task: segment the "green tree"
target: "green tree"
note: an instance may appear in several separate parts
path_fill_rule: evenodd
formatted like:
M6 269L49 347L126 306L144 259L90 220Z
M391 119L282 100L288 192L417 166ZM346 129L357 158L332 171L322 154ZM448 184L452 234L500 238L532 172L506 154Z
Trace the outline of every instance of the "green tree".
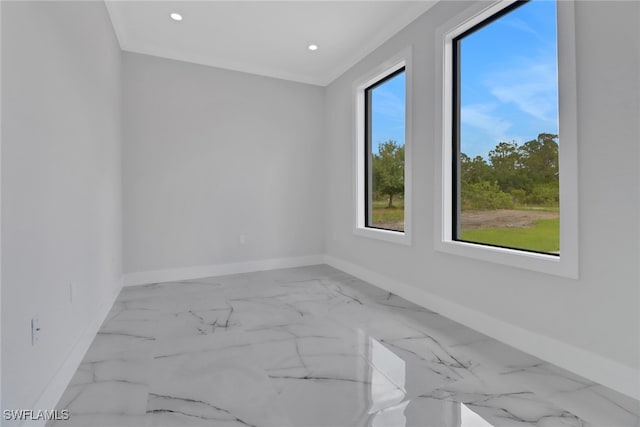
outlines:
M472 159L462 152L460 158L460 178L463 185L469 183L478 183L487 181L492 183L494 180L494 174L490 165L488 165L484 158L479 155Z
M502 191L508 193L515 189L521 189L530 190L531 186L523 162L523 154L521 148L516 142L500 142L494 149L489 152L488 156L494 173L495 179Z
M539 184L558 184L558 144L557 142L558 136L554 134L544 133L540 133L536 139L524 143L521 148L522 154L522 163L534 185Z
M389 140L380 144L378 148L378 154L374 154L372 159L373 173L373 188L375 192L388 196L388 207L393 207L393 196L404 194L404 167L405 149L404 145L400 147L394 140Z

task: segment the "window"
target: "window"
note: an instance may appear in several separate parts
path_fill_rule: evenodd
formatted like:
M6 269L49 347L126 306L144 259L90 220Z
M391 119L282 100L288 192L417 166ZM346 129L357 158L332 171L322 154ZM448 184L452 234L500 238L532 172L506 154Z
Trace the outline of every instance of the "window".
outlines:
M573 3L543 0L503 1L474 6L439 30L442 47L442 100L440 136L442 140L440 172L436 190L442 200L436 215L437 231L442 237L436 244L437 250L570 277L577 276L577 151L575 99L575 68Z
M560 249L559 232L558 109L556 3L546 0L517 1L453 38L453 97L452 112L453 122L452 139L454 160L452 170L453 189L452 233L455 240L558 255Z
M355 86L356 116L356 211L354 232L359 235L410 245L410 226L411 184L409 180L411 163L410 128L408 122L410 115L410 50L407 49L393 59L381 65L359 81Z
M366 170L365 187L365 221L366 227L384 229L394 231L404 231L404 200L405 114L405 68L402 67L366 88L365 93L365 158Z

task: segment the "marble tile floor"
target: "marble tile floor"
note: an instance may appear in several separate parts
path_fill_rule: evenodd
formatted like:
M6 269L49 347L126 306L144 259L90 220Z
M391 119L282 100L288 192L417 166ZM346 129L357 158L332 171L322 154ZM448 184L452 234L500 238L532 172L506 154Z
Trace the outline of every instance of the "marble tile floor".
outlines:
M57 407L70 410L70 420L47 424L58 427L237 426L276 427L383 427L590 426L607 427L640 426L640 403L521 352L326 265L315 266L124 288Z

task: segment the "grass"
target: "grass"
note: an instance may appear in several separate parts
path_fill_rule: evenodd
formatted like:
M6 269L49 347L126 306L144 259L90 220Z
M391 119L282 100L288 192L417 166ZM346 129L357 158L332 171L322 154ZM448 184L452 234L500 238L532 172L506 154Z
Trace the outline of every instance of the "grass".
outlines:
M373 224L385 223L400 222L404 221L404 202L401 200L394 200L393 207L387 208L388 200L373 201L373 216L372 220Z
M396 231L404 231L404 200L396 200L391 208L388 207L388 200L380 200L378 201L373 201L372 217L369 224L371 226Z
M463 231L461 236L462 240L493 245L551 253L559 251L559 218L536 221L532 227L526 228L488 228Z

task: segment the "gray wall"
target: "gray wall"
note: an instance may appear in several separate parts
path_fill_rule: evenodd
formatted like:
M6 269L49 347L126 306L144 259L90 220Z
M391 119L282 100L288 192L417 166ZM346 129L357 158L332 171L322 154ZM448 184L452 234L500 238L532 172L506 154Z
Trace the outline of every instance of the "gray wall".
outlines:
M325 94L327 169L326 252L333 256L526 330L564 342L636 370L640 368L639 268L640 212L639 116L640 71L638 61L640 46L638 27L640 2L576 2L579 165L580 280L571 280L441 253L434 251L434 168L438 159L434 158L435 108L442 108L434 98L436 82L434 72L435 29L466 7L464 2L445 2L437 5L330 85ZM352 234L353 200L353 140L352 83L368 70L409 45L414 45L413 141L413 246L409 247L359 237Z
M121 140L120 117L121 89L121 54L103 2L3 2L2 7L2 362L2 408L30 409L68 356L71 349L87 326L95 320L98 307L109 303L119 288L121 275ZM30 319L38 315L42 330L40 343L31 346ZM70 283L73 287L73 303L70 302Z
M124 236L125 272L129 273L319 254L323 253L323 107L323 90L319 87L136 54L124 53L124 105L123 114L124 136Z

